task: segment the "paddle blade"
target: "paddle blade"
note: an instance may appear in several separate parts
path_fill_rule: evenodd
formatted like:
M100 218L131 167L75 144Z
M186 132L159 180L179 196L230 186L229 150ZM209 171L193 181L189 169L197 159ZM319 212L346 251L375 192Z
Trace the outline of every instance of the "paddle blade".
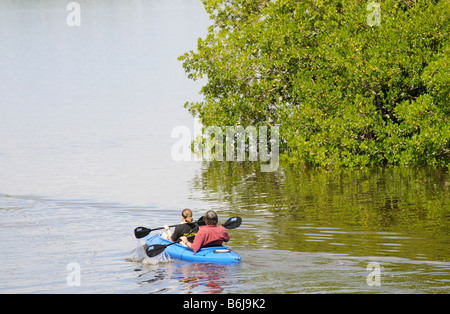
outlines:
M151 232L151 229L150 229L143 227L137 227L136 229L135 227L134 234L137 239L139 239L145 237Z
M166 249L167 245L153 244L146 249L146 253L149 258L154 257L160 254Z
M202 226L206 225L206 222L204 220L204 216L202 216L197 220L197 224L200 226Z
M232 217L226 221L223 225L226 229L234 229L240 226L242 222L242 218L240 217Z

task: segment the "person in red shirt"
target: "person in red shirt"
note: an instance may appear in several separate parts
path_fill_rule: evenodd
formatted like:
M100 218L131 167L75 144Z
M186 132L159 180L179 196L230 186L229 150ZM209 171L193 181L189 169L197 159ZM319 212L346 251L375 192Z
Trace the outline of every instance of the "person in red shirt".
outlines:
M204 219L206 224L205 226L201 226L195 237L193 243L189 242L186 237L181 237L181 241L188 247L192 249L195 253L199 251L201 247L214 246L221 246L223 242L227 242L230 240L230 236L226 229L222 226L217 226L218 218L217 214L213 211L209 211L205 214Z

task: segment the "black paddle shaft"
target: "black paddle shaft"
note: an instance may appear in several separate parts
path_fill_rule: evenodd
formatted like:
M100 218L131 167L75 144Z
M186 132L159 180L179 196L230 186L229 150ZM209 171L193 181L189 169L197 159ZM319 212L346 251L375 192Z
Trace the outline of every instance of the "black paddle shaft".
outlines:
M137 227L136 229L135 227L134 233L136 238L139 239L144 237L151 233L152 231L164 229L164 227L156 228L152 229L144 227ZM168 227L170 228L175 227L179 225L177 224L178 225L172 225Z

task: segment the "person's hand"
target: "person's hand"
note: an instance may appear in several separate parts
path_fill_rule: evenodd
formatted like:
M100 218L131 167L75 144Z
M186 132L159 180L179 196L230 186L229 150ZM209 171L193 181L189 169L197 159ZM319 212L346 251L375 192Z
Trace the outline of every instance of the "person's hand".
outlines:
M163 228L167 231L171 230L170 229L168 225L164 225Z
M183 236L181 237L180 238L182 243L186 243L187 241L187 237Z

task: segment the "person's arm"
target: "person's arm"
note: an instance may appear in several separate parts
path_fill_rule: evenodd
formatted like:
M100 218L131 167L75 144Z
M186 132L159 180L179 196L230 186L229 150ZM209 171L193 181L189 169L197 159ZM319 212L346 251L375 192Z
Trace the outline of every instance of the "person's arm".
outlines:
M195 237L194 242L192 243L188 241L186 237L181 237L182 242L189 248L190 248L196 253L199 251L203 244L203 238L204 238L203 234L199 231Z
M180 237L182 244L183 244L187 247L192 249L191 241L190 243L187 239L187 237L183 236L181 237Z
M228 242L230 240L230 236L228 232L226 231L225 230L224 242Z
M164 225L164 229L166 230L167 235L167 239L170 239L171 241L172 233L168 225Z
M224 242L228 242L230 240L230 236L227 230L222 225L223 230L224 228L223 233L223 240Z

